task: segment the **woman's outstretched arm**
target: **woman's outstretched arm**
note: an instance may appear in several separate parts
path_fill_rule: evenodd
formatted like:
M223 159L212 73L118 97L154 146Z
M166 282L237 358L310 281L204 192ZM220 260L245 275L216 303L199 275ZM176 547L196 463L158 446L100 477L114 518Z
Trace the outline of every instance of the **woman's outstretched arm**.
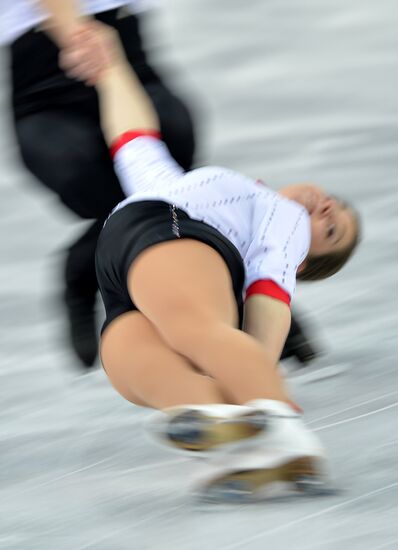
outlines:
M85 28L78 30L70 41L70 47L66 48L62 53L61 61L64 68L73 76L96 86L99 95L101 116L101 123L106 141L109 145L124 132L133 130L148 131L159 131L159 120L150 100L136 75L127 61L117 33L112 28L95 21L89 21ZM98 60L100 60L100 70L98 70Z
M104 135L108 145L125 132L130 130L149 131L159 131L159 122L157 114L143 87L130 66L123 60L118 61L102 74L96 85L100 101L101 123Z

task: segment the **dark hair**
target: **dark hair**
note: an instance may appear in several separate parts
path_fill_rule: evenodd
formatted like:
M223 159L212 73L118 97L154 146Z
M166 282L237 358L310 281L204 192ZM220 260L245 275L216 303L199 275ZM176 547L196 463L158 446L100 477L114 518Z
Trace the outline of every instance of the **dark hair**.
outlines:
M330 277L339 271L346 263L353 254L360 241L360 221L359 214L351 207L347 205L353 213L356 224L356 233L352 242L343 250L319 256L307 256L306 263L304 269L299 273L297 273L297 280L304 281L317 281Z

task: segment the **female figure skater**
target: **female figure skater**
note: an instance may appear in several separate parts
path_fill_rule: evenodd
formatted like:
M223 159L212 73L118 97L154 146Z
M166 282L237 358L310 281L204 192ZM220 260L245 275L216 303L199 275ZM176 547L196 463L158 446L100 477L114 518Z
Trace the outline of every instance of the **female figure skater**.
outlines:
M70 49L64 53L63 63L74 76L95 83L99 94L102 126L122 185L128 198L118 205L104 226L97 248L97 275L107 314L101 341L101 357L109 379L120 394L133 403L162 410L154 417L153 426L163 441L179 449L201 453L212 450L208 471L201 486L208 495L251 497L274 480L291 481L304 489L322 481L325 454L319 441L305 426L276 368L290 325L290 303L297 275L314 281L336 273L350 256L358 241L358 222L353 210L315 185L292 185L277 193L241 174L219 167L206 167L186 172L173 160L159 136L159 122L148 97L127 63L113 31L94 23L75 35Z
M43 0L3 0L0 17L4 24L0 44L8 44L11 62L12 104L17 141L26 167L46 186L56 193L67 207L82 218L92 218L96 220L68 250L65 268L65 300L72 346L84 366L90 367L96 359L98 346L95 318L95 305L98 286L95 274L94 256L97 239L106 217L114 206L124 198L100 128L97 96L94 89L68 78L58 65L58 54L68 43L71 31L79 27L83 12L115 28L120 36L127 58L150 96L159 118L163 138L176 162L186 170L191 169L195 147L195 129L189 109L166 84L148 60L141 36L141 20L154 4L153 0ZM317 354L300 322L292 320L291 330L283 353L283 357L294 356L302 363L307 363ZM95 191L96 201L90 200Z

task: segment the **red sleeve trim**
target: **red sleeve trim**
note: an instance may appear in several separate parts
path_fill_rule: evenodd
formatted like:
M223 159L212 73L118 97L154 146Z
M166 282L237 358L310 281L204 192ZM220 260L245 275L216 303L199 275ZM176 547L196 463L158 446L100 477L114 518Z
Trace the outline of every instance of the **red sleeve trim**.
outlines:
M110 152L112 159L116 154L124 145L138 137L147 136L153 137L157 139L161 139L161 135L159 131L153 130L136 130L132 131L127 131L122 134L114 140L110 146Z
M266 295L279 300L285 303L290 306L291 299L289 294L277 284L271 280L258 280L251 284L248 288L246 292L246 299L250 296L256 294L261 294Z

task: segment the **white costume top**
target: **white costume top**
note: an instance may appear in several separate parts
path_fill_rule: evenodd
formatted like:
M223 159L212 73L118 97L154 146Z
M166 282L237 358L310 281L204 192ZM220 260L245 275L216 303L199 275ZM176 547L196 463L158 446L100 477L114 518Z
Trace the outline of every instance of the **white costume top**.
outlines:
M283 301L288 303L295 289L297 269L307 255L310 243L310 226L308 213L304 207L267 188L262 182L254 180L226 168L211 166L184 172L172 158L163 142L153 137L145 136L138 137L133 133L127 133L118 140L113 148L115 169L127 198L115 208L114 212L130 203L145 200L162 200L181 208L193 219L202 221L215 228L235 246L243 259L245 270L245 291L260 281L272 281L289 297ZM257 286L256 293L268 293Z
M0 44L6 44L10 43L29 30L46 20L48 16L41 8L38 0L0 0ZM82 9L82 13L87 14L99 13L124 6L129 9L131 13L138 13L148 9L157 3L156 0L79 0L75 3ZM58 0L61 2L65 0Z

